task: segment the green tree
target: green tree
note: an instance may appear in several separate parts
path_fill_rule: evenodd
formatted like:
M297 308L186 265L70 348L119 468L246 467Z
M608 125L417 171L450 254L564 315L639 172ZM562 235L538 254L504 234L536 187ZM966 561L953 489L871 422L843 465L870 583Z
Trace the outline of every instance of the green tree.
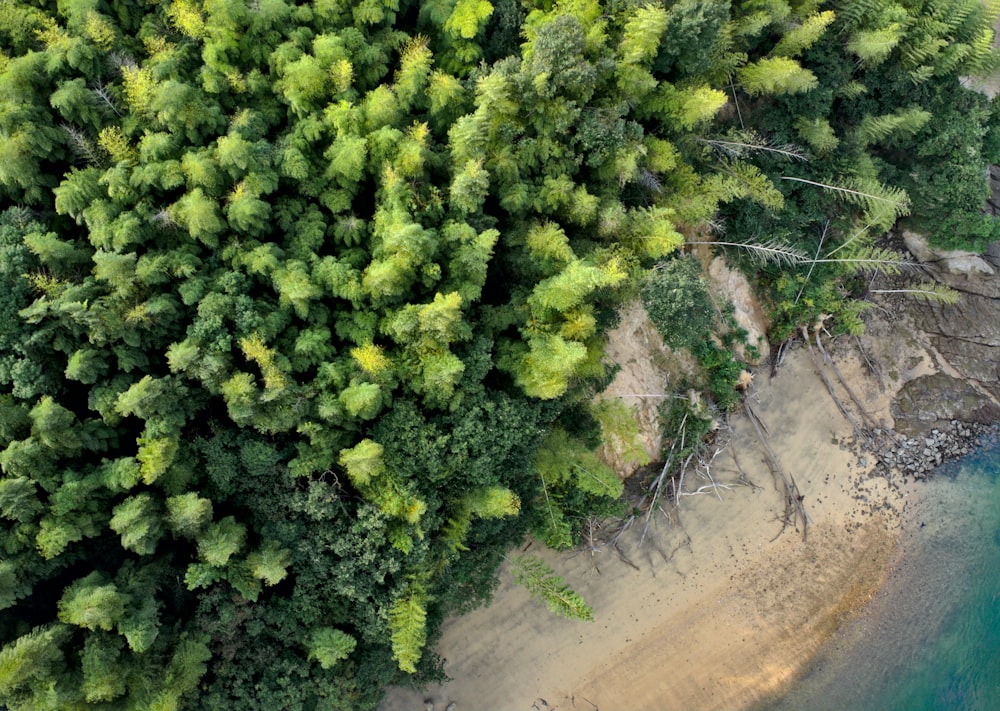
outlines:
M107 631L113 629L123 616L127 599L121 593L113 582L108 581L107 577L99 572L95 571L71 584L59 602L59 619L64 622L82 627L89 630L101 629Z
M346 659L355 648L357 643L355 639L343 631L329 627L323 627L315 629L310 638L310 657L316 659L325 670L331 668L340 661Z
M713 319L721 345L691 336L703 287L675 255L688 237L725 223L728 242L784 261L745 265L771 294L778 336L823 312L856 329L861 305L845 299L858 269L888 264L873 239L913 206L912 224L975 245L991 239L996 227L977 214L988 162L996 162L995 107L960 89L957 77L993 67L992 16L981 3L842 3L832 12L813 4L681 0L674 3L332 0L302 6L280 0L102 4L81 0L53 5L10 0L0 5L0 373L0 705L10 708L375 708L386 683L439 678L440 662L425 650L445 615L486 601L507 551L532 530L556 547L573 543L584 517L613 511L621 483L593 455L601 426L618 419L584 405L606 376L601 342L619 304L660 261L679 290L661 311L668 339L690 340L721 383L737 365L729 352L738 332Z
M571 620L593 621L594 617L592 609L579 594L575 592L542 560L536 556L518 556L512 567L512 573L516 582L526 588L533 598L538 598L553 613Z
M426 640L426 597L420 585L410 584L397 600L392 605L389 611L389 622L393 652L401 670L413 674L416 670L416 664L419 660Z

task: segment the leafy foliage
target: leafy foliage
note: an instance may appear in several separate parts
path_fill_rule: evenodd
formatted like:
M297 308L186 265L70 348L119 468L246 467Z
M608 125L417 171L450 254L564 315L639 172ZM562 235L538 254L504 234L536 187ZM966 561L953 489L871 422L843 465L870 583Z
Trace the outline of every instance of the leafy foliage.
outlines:
M488 600L500 561L530 529L557 547L573 544L582 516L612 510L622 484L594 455L601 429L620 429L618 416L583 406L603 376L602 335L616 306L654 263L652 307L669 339L696 347L720 405L730 402L735 331L710 314L692 261L672 258L695 227L726 222L729 242L784 258L753 265L771 294L779 334L820 313L837 313L843 328L857 328L856 272L893 269L873 238L903 216L957 244L983 244L996 227L977 215L986 162L997 159L996 107L960 88L956 77L993 68L991 16L977 0L948 4L841 3L832 14L813 3L540 1L320 2L43 3L9 0L0 11L0 407L0 704L8 708L375 708L385 683L436 679L441 663L425 650L446 614ZM524 563L524 578L578 617L586 609L543 569ZM721 328L719 344L695 335Z
M579 594L575 592L541 559L536 556L523 555L517 558L512 567L512 575L517 583L524 586L533 597L539 599L553 613L571 620L594 621L593 611Z
M641 291L643 302L652 322L663 335L667 345L676 348L690 348L705 338L706 334L710 332L715 318L715 312L709 295L708 284L703 275L700 263L692 255L662 263L650 272L643 283Z

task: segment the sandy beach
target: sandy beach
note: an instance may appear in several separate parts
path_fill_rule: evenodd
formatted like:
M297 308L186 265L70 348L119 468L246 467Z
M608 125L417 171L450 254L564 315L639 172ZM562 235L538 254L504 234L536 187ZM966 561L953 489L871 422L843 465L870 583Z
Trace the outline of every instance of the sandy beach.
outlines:
M733 415L722 449L710 467L713 481L690 475L674 523L661 513L652 520L646 541L639 547L640 520L621 542L635 569L610 548L555 553L531 546L594 607L594 623L569 622L549 614L503 573L492 606L447 622L438 648L451 682L422 691L390 689L382 711L422 710L427 698L440 710L454 701L456 710L529 711L533 709L680 710L743 709L777 691L796 677L825 640L864 606L881 584L899 532L898 517L907 498L902 488L870 475L851 447L852 429L823 385L806 350L792 351L773 379L758 372L750 397L767 430L771 447L798 484L809 519L808 535L782 526L783 499L776 488L751 424L744 415ZM888 394L880 392L849 348L835 360L875 420L888 418Z

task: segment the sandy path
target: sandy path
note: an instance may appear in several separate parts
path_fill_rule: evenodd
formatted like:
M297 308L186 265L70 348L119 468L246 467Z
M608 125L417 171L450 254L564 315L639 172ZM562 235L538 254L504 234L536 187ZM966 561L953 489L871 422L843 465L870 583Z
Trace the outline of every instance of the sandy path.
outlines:
M423 698L431 698L439 709L454 701L458 711L529 711L534 708L616 711L726 709L744 708L790 682L833 630L862 606L880 584L897 536L902 495L881 479L869 479L845 445L852 430L822 386L806 353L792 353L773 381L760 374L755 385L756 408L768 427L772 447L799 485L811 521L807 541L790 528L777 538L783 507L750 426L744 417L733 417L733 442L742 468L755 486L742 485L730 449L716 457L712 476L732 488L682 499L680 528L660 518L641 550L633 537L625 549L639 570L624 564L613 551L562 553L536 550L594 607L595 623L571 622L556 618L537 605L504 574L492 606L447 622L438 652L447 659L446 671L453 681L422 693L397 689L389 693L382 711L423 710ZM839 365L872 412L885 413L887 399L862 375L855 359L849 356ZM687 490L708 483L688 480Z

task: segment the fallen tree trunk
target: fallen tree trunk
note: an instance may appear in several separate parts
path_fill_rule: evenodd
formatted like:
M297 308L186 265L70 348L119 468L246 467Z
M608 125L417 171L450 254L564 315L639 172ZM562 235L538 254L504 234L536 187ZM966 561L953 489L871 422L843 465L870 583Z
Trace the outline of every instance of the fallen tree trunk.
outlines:
M782 518L782 528L774 538L778 538L790 524L797 529L800 522L803 540L807 540L808 528L808 517L803 503L804 497L800 492L793 476L785 473L776 454L771 447L765 433L766 426L754 410L748 399L744 403L747 415L766 454L765 458L776 486L783 495L784 499L784 512Z

